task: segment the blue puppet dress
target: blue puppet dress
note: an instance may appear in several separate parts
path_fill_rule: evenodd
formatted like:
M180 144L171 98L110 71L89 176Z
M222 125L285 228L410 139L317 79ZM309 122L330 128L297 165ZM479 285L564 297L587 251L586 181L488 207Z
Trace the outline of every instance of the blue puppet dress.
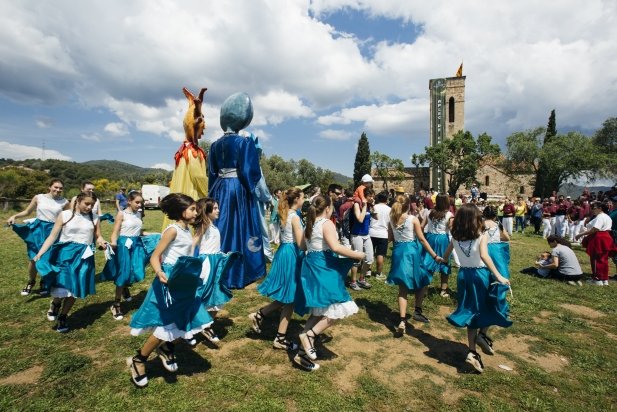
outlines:
M27 222L22 224L13 224L12 228L17 235L26 243L28 257L31 261L36 255L51 232L55 222L58 216L69 201L63 198L55 199L46 194L39 194L35 196L37 201L36 218Z
M162 255L162 268L168 279L167 284L160 283L159 276L155 277L140 308L133 316L130 323L132 335L136 336L147 330L152 331L154 336L159 339L170 342L179 338L192 339L193 335L200 332L212 323L212 318L203 306L196 292L202 281L200 277L203 262L201 258L190 256L192 248L192 236L190 230L183 228L176 224L171 224L165 230L173 226L177 230L177 235Z
M275 255L269 272L266 278L257 288L259 293L276 301L286 304L290 304L296 302L296 297L301 291L300 273L304 252L299 248L294 240L292 222L301 218L295 213L289 213L287 219L285 226L281 228L281 243Z
M403 224L393 228L394 243L391 262L391 268L386 283L393 285L400 285L405 286L408 290L413 291L420 289L430 284L432 280L432 276L422 265L422 255L421 251L422 247L418 242L415 236L413 222L416 217L409 215L406 219ZM393 226L393 222L389 223Z
M221 235L221 252L238 252L242 254L242 259L236 260L230 269L225 285L229 288L242 288L265 275L266 268L258 202L254 194L255 188L262 176L259 161L258 153L253 140L234 133L227 133L211 145L208 161L209 183L209 196L219 201L220 216L216 223Z
M452 240L454 247L459 257L461 266L458 273L457 282L457 291L458 305L455 311L446 318L453 326L477 329L494 325L508 328L513 323L508 319L509 308L505 298L505 294L500 292L501 288L497 285L490 285L496 281L480 257L479 246L481 237L471 240L464 241Z
M140 235L142 230L142 221L136 214L123 211L123 216L115 254L107 261L103 270L100 276L101 280L109 280L113 281L117 287L126 287L141 281L145 278L145 267L149 258Z
M432 220L429 215L426 229L425 238L437 256L443 256L450 243L450 239L448 231L448 222L453 215L448 210L442 220ZM445 262L438 262L433 258L429 252L422 248L422 253L423 267L431 274L439 272L445 275L450 275L451 271L451 266Z
M50 289L51 296L55 298L64 298L69 297L84 298L95 293L95 268L93 246L93 239L98 217L94 215L77 213L67 210L60 213L63 222L63 226L58 242L52 245L36 264L36 268L41 275L43 283Z
M341 319L352 315L358 312L358 308L347 291L344 280L354 261L348 258L340 258L329 249L323 237L323 225L327 219L321 218L316 221L312 233L311 238L307 243L307 256L302 260L301 275L301 282L304 294L304 302L309 314L316 316L324 316L331 319ZM295 309L298 313L298 304Z

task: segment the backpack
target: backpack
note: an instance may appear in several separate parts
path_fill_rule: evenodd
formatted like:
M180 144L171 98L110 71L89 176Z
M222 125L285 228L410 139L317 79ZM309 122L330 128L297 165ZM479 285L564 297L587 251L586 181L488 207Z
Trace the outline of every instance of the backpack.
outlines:
M351 212L353 211L353 207L349 208L345 211L341 220L341 235L348 239L350 239L351 235L351 227L352 229L353 222L350 221L351 217Z

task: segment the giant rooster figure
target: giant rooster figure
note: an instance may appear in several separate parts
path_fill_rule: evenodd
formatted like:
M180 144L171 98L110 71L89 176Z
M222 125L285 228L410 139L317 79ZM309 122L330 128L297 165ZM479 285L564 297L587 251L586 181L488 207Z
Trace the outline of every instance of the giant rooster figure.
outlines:
M207 195L208 180L206 174L206 153L199 147L198 142L202 135L206 126L202 112L202 106L203 98L206 88L201 89L197 99L186 87L182 89L189 102L189 106L184 118L183 123L185 134L185 139L175 155L175 168L170 185L170 193L183 193L197 200ZM163 230L172 222L165 218L163 224Z

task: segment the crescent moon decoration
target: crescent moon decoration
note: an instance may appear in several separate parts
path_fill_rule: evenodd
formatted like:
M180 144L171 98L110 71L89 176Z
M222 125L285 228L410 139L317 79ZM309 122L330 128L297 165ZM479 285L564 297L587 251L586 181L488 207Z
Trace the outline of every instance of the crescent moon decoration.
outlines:
M254 253L258 252L262 249L262 245L260 243L260 238L258 237L250 237L247 243L247 247L249 251Z

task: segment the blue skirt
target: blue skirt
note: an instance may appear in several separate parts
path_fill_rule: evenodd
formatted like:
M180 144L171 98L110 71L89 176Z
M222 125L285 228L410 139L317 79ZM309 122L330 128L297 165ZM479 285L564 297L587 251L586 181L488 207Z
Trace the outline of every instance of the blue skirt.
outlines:
M354 261L348 258L340 258L331 251L325 251L321 252L308 252L302 262L301 273L301 282L304 298L302 304L307 308L325 308L336 303L342 303L353 300L345 287L345 279L347 274L353 265ZM302 311L297 302L296 304L296 311Z
M168 284L162 284L156 275L140 308L132 317L130 326L135 329L147 329L172 325L178 330L187 332L199 328L212 322L212 318L202 305L201 300L195 293L202 283L200 276L203 262L201 258L183 256L173 265L163 264L162 267L168 278Z
M494 285L489 285L494 281L489 270L485 267L475 268L465 268L461 267L458 272L457 283L457 293L458 305L455 311L446 318L453 325L459 327L466 327L474 329L482 328L494 325L504 327L508 327L513 324L508 318L509 308L503 292L504 286Z
M36 263L36 269L40 273L43 282L47 288L62 288L68 290L75 298L84 298L89 295L95 294L95 264L93 254L86 258L82 257L87 248L91 248L91 245L72 242L54 243L47 252Z
M488 243L488 253L495 265L499 273L505 278L510 279L509 265L510 263L510 244L507 242L500 242L498 243ZM504 296L497 296L497 302L501 305L506 304L506 307L502 311L507 315L509 315L509 308L507 305L507 295L509 291L509 287L502 285L493 285L493 293L499 292Z
M408 290L413 291L420 289L430 284L432 280L432 275L422 265L421 247L417 240L409 242L395 242L393 247L390 272L386 282L392 285L400 285L405 286Z
M438 272L449 276L451 272L451 266L447 263L439 263L422 247L422 260L424 268L431 274ZM435 253L439 256L443 256L448 247L450 242L448 234L440 234L426 233L425 238Z
M202 283L197 290L197 295L206 309L223 305L232 299L232 292L224 285L230 268L236 260L242 256L238 253L229 253L227 254L219 253L217 254L210 254L200 255L200 259L203 260L201 277Z
M117 247L115 253L110 260L107 261L103 270L100 274L100 279L104 281L109 280L113 281L117 287L125 287L141 281L145 278L145 267L148 262L148 257L146 254L142 240L139 236L129 237L121 236L118 238ZM132 243L130 248L125 247L126 243L130 239Z
M36 255L47 238L50 234L54 226L54 222L49 222L35 219L31 222L22 224L13 224L12 227L13 231L26 243L28 257L31 261Z
M266 274L266 266L259 208L256 198L248 192L245 187L238 178L218 178L209 189L209 196L219 201L220 216L216 223L221 235L221 252L241 252L243 259L235 261L226 280L225 285L231 289L241 289L257 280Z
M296 291L300 282L300 272L302 265L304 254L295 243L282 243L275 255L269 272L265 280L258 286L257 290L264 296L285 304L295 303L296 298Z

